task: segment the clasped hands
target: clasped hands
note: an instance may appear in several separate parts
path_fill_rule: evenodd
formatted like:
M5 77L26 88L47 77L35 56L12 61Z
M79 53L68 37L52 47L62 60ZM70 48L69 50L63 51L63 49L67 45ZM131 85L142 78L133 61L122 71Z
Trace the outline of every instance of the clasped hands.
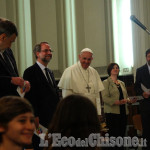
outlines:
M12 76L11 81L12 84L20 86L22 89L23 87L24 92L28 92L30 89L30 82L23 79L24 78L18 77L13 77Z
M117 105L122 105L127 103L132 104L130 103L134 103L138 100L135 98L131 99L133 100L128 99L116 100L114 104Z
M127 99L124 99L120 100L116 100L114 104L117 105L119 105L126 104L128 100Z

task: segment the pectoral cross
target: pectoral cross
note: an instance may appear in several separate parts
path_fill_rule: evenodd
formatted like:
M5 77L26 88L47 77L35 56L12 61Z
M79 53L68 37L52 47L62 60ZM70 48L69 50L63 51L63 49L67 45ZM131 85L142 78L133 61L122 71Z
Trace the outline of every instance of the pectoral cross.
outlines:
M91 88L87 83L87 86L86 88L88 91L89 94Z

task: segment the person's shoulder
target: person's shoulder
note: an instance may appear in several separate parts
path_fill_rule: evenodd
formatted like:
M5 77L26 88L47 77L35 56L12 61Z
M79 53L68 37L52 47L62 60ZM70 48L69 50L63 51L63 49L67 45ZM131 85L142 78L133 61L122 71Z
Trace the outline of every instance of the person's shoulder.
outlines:
M111 82L108 77L107 79L103 80L103 84L105 88L109 86L111 83Z
M12 49L8 48L4 51L8 54L8 55L14 58L13 52Z
M142 66L138 68L137 67L137 72L143 71L143 70L147 68L147 64L146 64Z
M13 52L11 48L7 48L5 51L10 54L13 54Z
M94 67L90 66L89 65L89 69L97 71L96 70Z
M92 72L92 73L95 77L100 78L100 75L96 69L90 66L89 67L89 71Z
M29 68L26 68L24 72L28 72L32 70L34 70L34 67L35 69L37 64L36 63L34 64L33 65L28 67Z
M94 68L90 66L89 65L89 69L93 72L97 73L98 75L98 71Z
M138 68L137 69L137 70L141 70L145 68L147 68L147 64L146 64Z
M63 71L69 71L73 70L77 68L77 64L74 64L70 66Z
M111 82L110 77L106 78L108 79L103 80L103 83L106 83Z
M125 84L126 83L121 80L118 80L121 84Z

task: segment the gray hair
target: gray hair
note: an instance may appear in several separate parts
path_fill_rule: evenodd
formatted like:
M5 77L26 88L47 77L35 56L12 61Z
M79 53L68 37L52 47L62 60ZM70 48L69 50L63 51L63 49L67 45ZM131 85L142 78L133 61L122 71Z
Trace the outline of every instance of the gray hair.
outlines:
M13 34L16 34L14 35L18 36L18 32L16 27L14 23L4 18L0 18L0 35L4 33L9 37L10 36Z
M41 50L41 45L44 44L50 44L47 42L42 42L40 43L35 45L34 50L33 48L33 52L37 60L37 57L36 52L40 52Z

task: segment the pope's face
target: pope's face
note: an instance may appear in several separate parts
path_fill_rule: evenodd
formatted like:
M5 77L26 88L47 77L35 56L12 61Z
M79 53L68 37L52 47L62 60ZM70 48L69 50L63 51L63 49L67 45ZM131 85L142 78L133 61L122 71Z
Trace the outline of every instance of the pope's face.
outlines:
M2 138L5 139L6 142L10 143L10 142L15 144L16 145L21 146L28 145L32 143L32 137L34 132L35 126L34 119L34 115L32 113L28 112L27 113L21 114L12 119L8 124L6 129L4 129L4 131L2 135Z
M92 61L93 57L92 58L92 53L88 52L84 52L80 54L79 57L80 62L83 69L87 69L90 65Z
M146 59L149 65L150 65L150 53L148 53L146 57Z

